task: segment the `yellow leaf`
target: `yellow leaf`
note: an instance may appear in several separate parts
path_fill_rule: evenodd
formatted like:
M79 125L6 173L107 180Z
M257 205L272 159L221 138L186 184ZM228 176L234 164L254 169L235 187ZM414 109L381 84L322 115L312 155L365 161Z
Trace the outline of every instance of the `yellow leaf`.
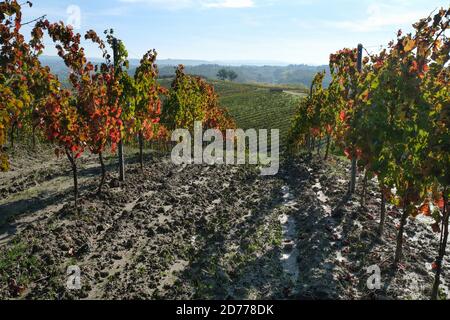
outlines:
M416 44L416 40L412 39L408 39L410 40L407 40L406 45L404 47L405 52L409 52L411 51L415 48Z

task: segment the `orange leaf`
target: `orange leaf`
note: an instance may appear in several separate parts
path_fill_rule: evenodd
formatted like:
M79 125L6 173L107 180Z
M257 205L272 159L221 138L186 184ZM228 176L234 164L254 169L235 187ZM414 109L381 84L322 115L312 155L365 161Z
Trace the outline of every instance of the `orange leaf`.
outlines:
M429 203L426 203L422 205L419 209L420 213L426 216L431 216L431 212Z

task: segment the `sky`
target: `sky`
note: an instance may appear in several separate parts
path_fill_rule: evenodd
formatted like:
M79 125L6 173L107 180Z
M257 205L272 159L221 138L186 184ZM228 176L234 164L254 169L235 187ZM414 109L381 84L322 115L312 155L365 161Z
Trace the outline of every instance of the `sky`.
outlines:
M450 1L423 0L283 0L84 0L33 0L33 8L24 8L24 22L28 21L45 14L50 21L62 21L74 25L77 32L82 34L91 28L100 34L104 29L114 28L116 36L125 42L130 58L140 58L147 50L155 48L160 59L190 59L214 61L216 60L277 61L289 63L319 65L328 63L329 54L345 47L355 47L361 42L369 51L376 52L394 38L398 30L412 31L412 23L423 17L427 17L432 11L441 7L450 7ZM86 45L87 53L90 57L99 57L101 53L92 46ZM46 54L53 55L55 50L48 50Z

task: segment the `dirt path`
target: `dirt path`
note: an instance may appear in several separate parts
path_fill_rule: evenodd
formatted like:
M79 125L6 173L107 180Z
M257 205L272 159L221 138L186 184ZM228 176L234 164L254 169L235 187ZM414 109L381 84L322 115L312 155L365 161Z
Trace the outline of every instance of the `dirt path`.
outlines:
M0 187L0 245L6 242L32 222L45 219L61 210L65 203L71 202L73 182L67 159L47 156L49 150L45 150L42 157L32 158L27 166L26 158L16 156L22 160L12 160L15 166L11 172L2 173L2 183ZM91 189L97 179L100 169L96 159L85 157L79 160L79 182L82 192Z
M330 214L347 190L348 163L335 159L326 164L314 159L296 159L283 165L279 174L273 177L261 177L256 168L243 166L195 166L177 167L166 158L155 158L141 173L137 165L127 166L127 182L120 186L110 174L103 195L97 197L90 191L95 189L97 168L94 160L85 159L84 164L82 210L77 213L70 202L70 177L55 176L7 196L0 204L0 208L14 208L16 197L25 197L34 188L52 190L33 200L36 206L13 217L2 229L10 230L0 243L0 298L86 299L294 299L427 298L432 276L430 268L437 239L425 221L408 222L404 268L394 273L389 264L394 248L398 214L391 207L384 240L380 241L375 233L378 215L379 195L374 182L370 183L367 209L360 208L356 198L351 199L337 215ZM384 287L374 293L365 286L367 267L376 264L381 265ZM74 265L81 269L82 289L77 291L67 290L67 267ZM35 170L40 178L45 174L47 165ZM444 273L444 283L450 283L447 268Z
M283 93L284 93L295 96L301 97L305 97L306 95L305 93L290 91L284 90Z
M434 275L430 265L436 254L438 236L432 232L430 222L422 218L408 220L404 250L405 256L400 270L394 271L392 264L396 241L397 227L400 215L391 205L388 210L385 236L381 241L376 232L379 221L380 195L375 181L369 181L367 204L365 208L360 207L358 194L352 197L339 212L332 213L347 193L349 168L347 163L334 158L325 164L319 159L292 161L287 170L292 173L308 171L309 177L301 182L291 186L291 192L301 196L296 199L299 208L296 220L299 231L297 246L299 250L299 279L300 287L296 297L302 299L429 299L432 282ZM382 286L380 290L369 290L367 286L368 277L367 268L375 265L380 267ZM448 294L447 282L449 282L448 264L444 273L442 290Z
M280 214L279 218L282 228L283 253L281 256L281 260L283 267L283 271L290 276L294 288L298 285L299 271L298 261L299 257L299 252L297 246L297 239L298 229L294 215L288 211L295 209L297 203L293 200L294 196L290 192L289 186L282 186L283 198L283 207L289 212L284 212Z
M283 297L287 279L283 273L280 259L283 244L277 209L283 202L280 186L282 182L278 178L263 179L254 167L226 167L190 166L185 169L173 166L167 159L160 159L151 164L144 175L139 174L138 169L132 166L129 171L129 182L118 188L106 186L103 196L97 197L86 193L81 205L83 212L75 213L67 200L53 206L46 206L33 213L20 215L9 225L23 225L3 240L3 250L17 250L12 243L35 243L32 247L21 247L25 265L36 258L37 271L23 280L26 289L22 294L29 298L41 297L54 298L181 298L193 298L198 297L221 298L231 297L258 298ZM82 271L83 290L75 293L65 289L66 270L69 265L78 265ZM14 294L14 288L5 286L2 295ZM24 221L25 217L37 215L43 218ZM16 282L17 272L7 275ZM62 190L61 200L67 191Z

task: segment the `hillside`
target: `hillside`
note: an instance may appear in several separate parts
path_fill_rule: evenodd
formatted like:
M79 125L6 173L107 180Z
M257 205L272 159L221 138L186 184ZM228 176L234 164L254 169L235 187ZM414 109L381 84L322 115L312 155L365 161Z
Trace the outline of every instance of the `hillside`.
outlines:
M243 84L216 80L218 81L209 81L214 85L215 89L219 96L221 105L227 108L232 116L235 120L238 128L245 129L280 129L281 147L283 149L291 123L291 119L301 98L306 92L305 88L300 85L280 85L258 84ZM164 79L160 81L164 87L170 88L171 79Z
M318 72L325 70L328 72L328 66L289 65L287 66L230 66L203 64L204 65L192 66L187 66L185 71L189 74L199 75L211 79L217 79L217 74L220 69L224 68L228 70L233 70L238 75L237 82L242 83L250 83L254 82L259 83L282 84L297 84L309 87L314 76ZM160 76L166 76L173 75L175 68L172 66L160 66ZM330 82L330 78L328 74L325 80L325 86Z
M70 19L60 18L64 4L52 8L48 0L35 10L31 1L0 0L0 304L5 300L61 301L66 300L151 300L149 311L183 319L287 319L292 312L303 312L308 300L450 300L450 8L436 9L396 4L311 4L264 0L117 0L122 3L71 5L65 10ZM311 303L314 312L331 311L335 317L339 310ZM309 62L317 66L288 64L282 61ZM50 49L60 57L41 57ZM124 313L135 310L118 305Z
M309 87L313 78L316 73L324 70L328 70L328 66L289 65L237 65L223 61L219 64L210 63L206 61L188 60L158 60L159 70L161 77L169 77L174 75L177 64L185 64L187 74L198 75L213 80L217 80L217 74L220 69L224 68L235 71L238 76L235 82L244 83L259 83L282 84L294 84ZM63 81L68 77L68 69L59 57L43 56L41 60L43 64L49 66L54 73ZM134 74L139 61L135 59L130 59L130 73ZM329 83L330 79L329 74L325 79L325 84ZM101 63L100 59L91 59L95 63Z
M301 98L302 97L289 94L285 92L273 92L270 87L254 85L245 85L219 81L212 82L220 96L221 105L227 107L233 117L234 117L239 128L246 129L252 128L257 129L280 129L281 147L283 149L291 123L291 119ZM280 87L280 89L287 89L294 90L289 92L303 92L300 88L295 89L291 87Z

